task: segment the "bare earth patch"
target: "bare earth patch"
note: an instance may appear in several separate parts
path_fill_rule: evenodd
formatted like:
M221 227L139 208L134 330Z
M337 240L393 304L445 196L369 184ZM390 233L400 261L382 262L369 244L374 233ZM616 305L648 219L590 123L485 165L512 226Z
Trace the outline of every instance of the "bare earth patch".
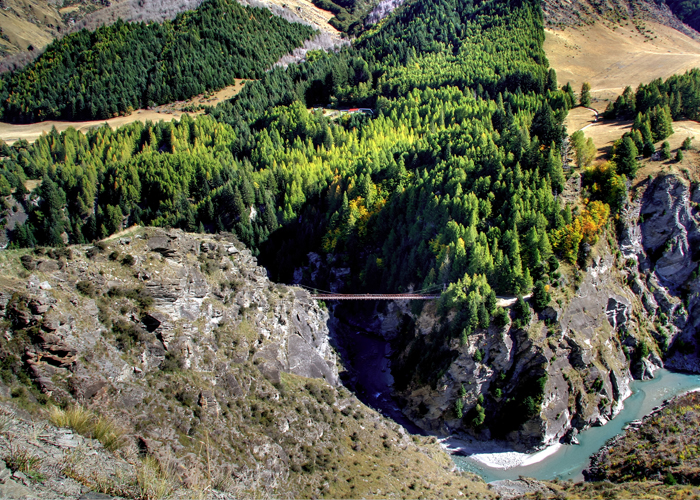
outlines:
M332 34L339 35L339 31L327 22L335 16L329 11L321 9L308 0L262 0L261 4L272 4L282 7L286 9L323 32ZM250 3L255 6L255 1Z
M570 110L565 121L565 125L569 134L582 129L595 123L596 115L590 109L582 107L577 107Z
M624 133L630 131L634 121L602 121L591 125L583 130L586 138L592 138L595 145L598 150L598 154L596 159L603 159L609 152L614 141L618 140Z
M624 133L630 131L633 121L600 121L584 127L582 129L586 138L591 138L598 149L598 154L596 159L600 160L605 159L611 148L614 141L618 140ZM667 140L673 152L679 148L684 140L688 137L695 137L694 146L700 145L700 123L689 120L675 121L673 124L674 133ZM578 129L568 126L569 120L567 120L567 128L570 133ZM663 141L662 141L656 144L659 149ZM571 112L581 109L582 108L577 108ZM576 122L574 118L571 122Z

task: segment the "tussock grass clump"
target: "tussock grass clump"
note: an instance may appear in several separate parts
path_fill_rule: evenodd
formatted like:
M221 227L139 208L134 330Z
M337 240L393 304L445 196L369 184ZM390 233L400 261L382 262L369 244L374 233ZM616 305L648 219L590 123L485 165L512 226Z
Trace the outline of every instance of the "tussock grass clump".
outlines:
M108 418L96 414L92 411L80 406L73 406L66 409L62 409L54 406L49 413L49 419L55 426L69 428L84 436L98 440L104 447L110 451L115 451L125 446L126 442L124 430Z
M170 478L172 477L172 471L155 458L151 456L147 456L137 464L137 480L140 492L140 498L147 500L158 500L169 496L173 492L174 488Z
M26 449L15 446L11 446L8 454L3 459L8 468L14 472L21 472L34 481L40 482L45 479L44 475L39 472L39 468L42 462L42 459L32 454Z
M82 435L88 434L91 429L91 424L94 414L85 408L78 406L74 406L64 410L57 407L52 407L49 416L49 420L58 427L70 428Z

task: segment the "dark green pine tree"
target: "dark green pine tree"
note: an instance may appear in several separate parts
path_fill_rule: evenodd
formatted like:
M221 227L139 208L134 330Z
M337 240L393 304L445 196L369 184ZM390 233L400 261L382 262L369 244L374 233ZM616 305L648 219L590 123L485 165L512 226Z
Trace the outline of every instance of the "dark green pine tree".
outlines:
M617 166L618 173L623 174L630 178L635 178L638 168L637 157L639 153L635 143L630 136L626 135L621 141L615 151L615 155L614 160Z

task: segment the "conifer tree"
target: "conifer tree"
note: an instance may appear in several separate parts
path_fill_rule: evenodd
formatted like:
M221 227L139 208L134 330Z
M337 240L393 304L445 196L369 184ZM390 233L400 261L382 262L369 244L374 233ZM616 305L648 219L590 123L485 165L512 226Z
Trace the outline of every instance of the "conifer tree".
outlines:
M590 92L591 88L589 82L583 82L582 86L580 98L580 105L586 107L590 107L591 103L591 99Z

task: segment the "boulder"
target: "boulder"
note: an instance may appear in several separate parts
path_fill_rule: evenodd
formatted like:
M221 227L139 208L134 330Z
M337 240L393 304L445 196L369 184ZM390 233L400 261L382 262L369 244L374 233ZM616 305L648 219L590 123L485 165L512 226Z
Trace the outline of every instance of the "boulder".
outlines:
M613 328L617 329L626 327L629 316L628 309L629 311L629 304L622 299L614 297L610 297L607 304L606 313L608 321Z

